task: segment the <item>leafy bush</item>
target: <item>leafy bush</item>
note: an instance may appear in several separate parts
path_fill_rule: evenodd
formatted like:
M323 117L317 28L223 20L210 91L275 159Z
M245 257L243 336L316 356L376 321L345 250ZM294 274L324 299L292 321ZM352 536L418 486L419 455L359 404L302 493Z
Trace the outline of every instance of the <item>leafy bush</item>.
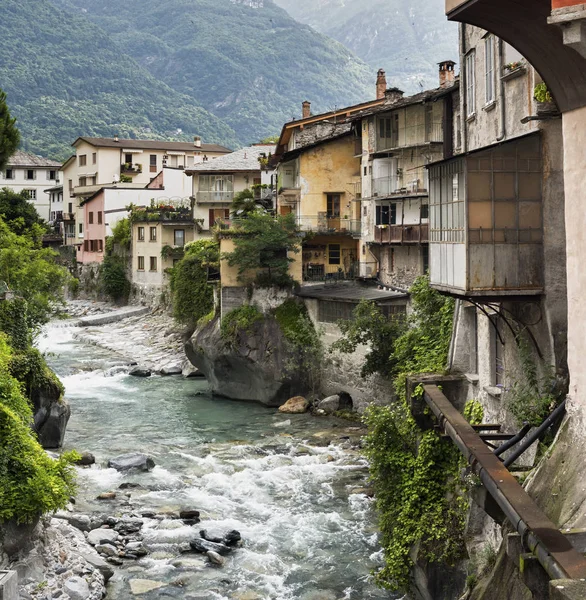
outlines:
M195 326L201 318L213 311L214 305L213 285L208 282L208 269L217 268L219 263L219 247L216 241L208 240L202 240L190 244L185 247L185 256L170 272L173 309L174 318L180 322Z
M256 306L252 305L244 305L230 312L222 319L221 328L221 334L223 339L230 345L236 345L242 333L250 333L253 329L255 324L265 318Z
M291 346L295 357L291 366L298 373L303 373L306 381L300 382L307 384L312 391L316 391L320 383L324 356L324 347L319 332L315 328L307 312L305 305L299 303L292 299L288 299L274 310L275 317L287 341Z
M129 218L123 218L116 223L112 229L112 235L110 238L114 244L117 244L124 248L129 249L131 244L132 235L131 228L131 222Z
M66 454L56 461L49 457L37 441L30 427L32 416L31 408L22 392L20 383L10 372L15 359L8 343L8 339L5 334L0 334L0 522L13 519L19 522L31 522L42 513L54 511L65 506L74 491L74 471L70 464L80 456L75 453Z
M130 293L130 283L126 275L126 270L124 262L120 257L111 254L104 257L100 272L101 281L104 292L115 301L123 301L127 299Z

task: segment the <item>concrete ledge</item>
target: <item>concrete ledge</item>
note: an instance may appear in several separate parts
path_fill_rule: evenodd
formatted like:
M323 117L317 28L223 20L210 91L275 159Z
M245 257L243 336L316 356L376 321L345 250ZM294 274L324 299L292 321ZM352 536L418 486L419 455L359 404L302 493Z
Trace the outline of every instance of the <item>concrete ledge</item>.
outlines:
M152 311L149 307L148 307L139 306L141 307L125 307L121 309L100 315L94 315L82 318L75 324L81 327L87 327L103 325L117 322L131 317L144 315Z
M0 571L0 600L19 600L18 585L18 580L16 571Z
M584 600L586 597L586 581L580 580L581 581L571 580L554 580L550 582L549 600Z

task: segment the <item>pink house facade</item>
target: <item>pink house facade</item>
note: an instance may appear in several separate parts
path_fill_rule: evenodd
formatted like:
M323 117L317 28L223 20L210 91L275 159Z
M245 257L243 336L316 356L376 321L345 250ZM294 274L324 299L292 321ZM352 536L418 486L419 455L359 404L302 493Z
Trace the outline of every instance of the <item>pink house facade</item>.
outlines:
M103 263L106 233L105 204L104 198L105 198L104 190L100 190L101 191L88 199L83 206L83 243L78 247L77 254L77 262L82 264L97 263Z

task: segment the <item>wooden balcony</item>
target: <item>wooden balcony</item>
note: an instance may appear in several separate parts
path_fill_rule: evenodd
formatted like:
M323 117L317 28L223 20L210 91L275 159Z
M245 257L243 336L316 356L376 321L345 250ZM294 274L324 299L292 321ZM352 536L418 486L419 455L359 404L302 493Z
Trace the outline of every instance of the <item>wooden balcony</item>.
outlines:
M400 225L376 226L374 232L374 242L380 244L395 244L402 245L429 243L429 224L416 224L414 225Z

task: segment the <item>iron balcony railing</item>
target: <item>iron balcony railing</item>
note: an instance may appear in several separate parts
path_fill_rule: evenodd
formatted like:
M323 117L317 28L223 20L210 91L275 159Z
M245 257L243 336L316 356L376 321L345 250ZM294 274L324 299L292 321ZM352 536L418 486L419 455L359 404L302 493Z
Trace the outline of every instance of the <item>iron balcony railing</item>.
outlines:
M393 175L372 179L372 196L381 198L385 197L428 194L428 181L426 169L422 167L416 169L412 169Z
M306 232L311 232L330 235L341 234L360 235L361 231L361 221L343 217L332 217L325 215L318 215L316 216L301 216L297 218L298 225L301 231Z
M416 224L414 225L391 225L375 226L374 233L374 239L375 243L386 244L406 244L429 243L429 224Z
M231 203L234 197L235 193L234 191L199 191L196 195L196 199L198 203Z
M443 123L430 123L418 125L410 126L392 132L387 132L386 136L380 136L380 129L377 136L376 150L380 151L401 148L406 148L420 146L435 143L443 143L444 138L443 127Z
M354 262L347 264L334 265L319 263L303 263L303 280L307 282L333 282L355 280L360 276L360 267L358 262Z

